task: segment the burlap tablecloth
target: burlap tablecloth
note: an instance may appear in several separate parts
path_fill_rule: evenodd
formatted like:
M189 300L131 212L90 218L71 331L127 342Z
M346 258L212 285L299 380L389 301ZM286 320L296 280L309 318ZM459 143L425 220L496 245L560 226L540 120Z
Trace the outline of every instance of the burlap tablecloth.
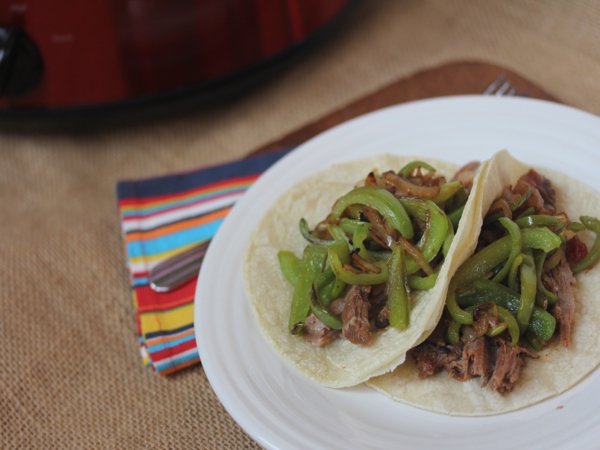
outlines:
M593 1L524 1L364 0L337 33L278 77L241 98L183 118L117 130L104 130L83 134L0 134L0 448L252 448L257 445L236 425L215 397L200 365L164 379L143 366L138 349L133 306L124 264L115 197L115 184L118 179L142 177L217 163L241 156L333 110L402 77L448 62L470 60L493 62L521 74L567 104L600 114L600 3Z

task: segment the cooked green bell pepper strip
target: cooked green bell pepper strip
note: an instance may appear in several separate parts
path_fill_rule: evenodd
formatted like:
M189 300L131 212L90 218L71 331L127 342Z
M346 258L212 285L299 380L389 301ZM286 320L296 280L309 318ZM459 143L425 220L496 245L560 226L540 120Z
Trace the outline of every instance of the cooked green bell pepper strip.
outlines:
M316 293L319 300L322 304L326 306L339 297L346 286L346 283L336 277L331 266L330 266L318 276L315 282ZM350 250L343 236L336 240L329 247L336 251L341 262L346 264L350 263Z
M388 299L387 300L389 324L393 327L399 329L404 329L409 325L410 317L410 303L409 294L405 286L406 272L404 262L404 250L402 245L398 245L393 249L391 257L389 261L389 276L386 287Z
M536 212L534 207L530 207L527 209L518 216L517 220L534 214Z
M388 222L392 227L400 232L403 237L410 239L414 236L414 231L409 216L402 205L395 196L385 189L374 186L363 186L354 189L339 199L333 208L330 218L334 220L339 218L348 206L356 204L360 204L372 207L380 213Z
M313 284L316 294L320 303L324 305L329 305L335 298L333 291L336 284L339 281L336 277L331 267L327 267L315 280ZM345 283L339 282L343 285L342 290L344 286L345 288Z
M505 236L491 244L469 258L457 271L450 283L446 301L446 305L450 314L454 320L462 324L470 325L473 321L473 315L467 311L461 309L457 301L455 292L457 288L467 286L478 280L508 257L511 249L511 236Z
M372 263L380 268L380 273L355 273L344 268L336 250L329 248L329 263L337 278L348 284L355 285L371 285L383 283L388 280L388 270L387 265L383 262L379 261Z
M436 196L431 199L434 203L439 204L447 201L459 191L463 186L461 182L457 180L451 182L442 184L439 192Z
M547 253L560 247L562 244L561 238L548 229L543 227L541 228L534 228L522 229L521 231L523 239L523 248L538 249L545 251Z
M324 271L317 276L314 282L314 286L317 294L319 297L319 293L333 283L337 279L333 270L328 266Z
M511 346L515 346L518 342L520 337L520 330L518 324L516 320L510 312L501 306L497 305L497 309L498 315L499 320L507 324L508 331L511 338Z
M457 210L465 205L468 199L468 194L463 185L462 188L457 190L456 194L450 199L452 203L449 208L448 211L452 212Z
M520 228L527 228L537 226L558 226L559 222L557 217L549 215L528 215L530 216L523 217L515 221Z
M512 314L516 314L520 298L518 294L505 286L494 282L490 280L480 280L475 282L457 294L457 298L460 305L465 309L472 306L478 306L487 302L492 301L498 305L508 310Z
M529 326L527 327L528 332L532 332L542 340L546 341L550 340L553 335L556 328L556 319L549 313L543 309L538 307L534 307Z
M489 327L485 334L488 336L493 337L498 335L504 331L508 328L508 323L506 322L500 322L495 328Z
M572 222L569 227L572 231L577 232L583 231L587 228L584 225L578 222Z
M551 292L546 289L542 282L542 278L543 268L547 255L548 254L542 251L537 251L534 256L536 271L537 285L537 289L539 296L542 300L542 304L537 305L546 309L547 305L551 305L555 304L558 300L558 296ZM538 303L536 298L536 304Z
M529 187L525 194L524 194L518 199L510 205L510 208L512 212L516 211L519 208L531 197L533 191L531 187Z
M525 254L521 253L514 259L510 269L507 284L510 289L516 292L518 289L518 283L517 276L519 272L519 268L522 264L526 256Z
M300 268L301 261L292 251L283 250L278 252L278 258L280 266L282 273L288 282L295 288L297 281Z
M318 238L312 235L309 228L306 219L302 218L299 223L299 228L301 233L304 238L313 244L320 245L328 245L332 243L332 240L327 240Z
M454 230L457 230L458 226L459 223L463 213L465 205L463 205L454 211L448 214L448 218L449 218L453 226Z
M500 323L497 327L488 329L486 333L489 336L495 336L508 329L511 340L511 347L517 344L520 336L518 324L513 316L507 310L496 304L495 308L499 318ZM458 343L460 336L459 331L462 324L454 320L452 320L446 332L446 339L448 343L453 344ZM465 309L471 314L473 314L474 310L484 303L471 306Z
M538 288L538 292L536 294L535 305L545 310L547 309L548 305L548 299L541 296L539 289Z
M536 286L537 284L534 261L530 250L526 250L526 256L520 268L520 275L521 295L519 305L516 316L515 316L522 335L528 327L535 304L535 299L537 290Z
M353 235L356 231L358 227L362 227L364 223L368 227L370 223L344 218L340 222L340 226L326 225L330 233L335 240L342 238L349 243L349 238L345 235L348 233ZM391 250L367 250L376 261L387 261L391 255Z
M506 309L513 316L517 314L520 300L520 295L507 287L489 280L481 280L473 283L471 287L458 295L459 304L466 309L469 307L476 306L492 301L499 307ZM546 342L554 333L556 325L556 320L550 313L535 305L528 328L529 331L533 332Z
M328 248L336 251L337 255L341 262L345 264L349 264L351 259L350 254L350 248L348 242L344 238L340 238L335 240Z
M428 276L423 277L413 276L408 276L407 281L408 287L415 290L427 290L432 289L435 285L438 276L437 272L433 274Z
M600 221L594 217L586 216L582 216L580 219L585 227L596 234L596 237L593 245L588 254L578 262L572 265L571 269L574 274L576 274L586 269L596 263L600 257Z
M511 220L505 217L498 218L498 220L504 228L508 231L512 241L512 247L508 259L500 271L493 277L493 281L500 283L507 277L512 266L512 264L517 255L521 252L523 240L519 226Z
M373 256L376 261L386 261L391 257L391 253L393 253L389 250L377 250L379 251L370 250L371 255Z
M364 222L358 220L346 218L345 217L340 220L339 226L345 233L350 234L354 234L355 231L357 226Z
M458 343L460 339L460 334L459 334L462 324L453 319L450 323L447 329L446 334L446 341L450 344L454 345Z
M454 229L453 225L448 216L446 216L447 221L448 225L447 233L442 247L442 252L445 258L447 256L455 235L454 233Z
M298 277L294 291L288 327L290 332L294 334L300 333L303 328L304 321L309 314L310 306L310 298L313 287L313 283L318 276L323 270L327 256L327 248L316 245L308 245L304 250Z
M405 197L400 199L401 202L408 214L423 221L429 220L429 233L423 235L417 246L421 248L423 257L429 262L433 260L442 247L446 239L448 230L448 222L447 217L441 209L431 200L424 200L413 197ZM412 257L406 257L406 269L408 276L418 271L420 267Z
M340 297L343 291L346 286L346 283L336 278L334 272L329 266L324 272L333 277L334 281L328 284L323 287L316 293L320 303L326 306L330 304L335 300Z
M544 347L544 343L535 335L529 331L525 333L525 337L531 346L535 351L539 351L540 350Z
M321 322L330 328L337 330L341 330L343 326L343 323L341 319L333 314L324 306L320 303L313 289L310 296L310 309Z
M333 237L334 241L338 241L342 240L349 244L349 239L342 227L329 224L328 223L327 228L331 236Z
M509 235L499 239L469 258L457 271L450 283L446 300L446 306L453 319L463 324L471 324L473 319L471 314L461 309L457 301L455 292L457 288L467 286L482 278L486 274L509 257L512 246L512 237ZM521 230L524 248L536 248L541 249L547 252L559 247L561 244L561 239L546 228L530 228Z
M420 168L424 168L429 171L435 173L437 170L427 163L422 161L414 161L405 165L397 174L401 176L407 178L415 169Z
M371 225L365 222L361 222L361 224L357 226L355 231L353 235L352 241L354 248L359 248L359 255L364 259L369 262L375 261L375 257L371 253L364 245L364 241L366 240L369 235L369 229Z

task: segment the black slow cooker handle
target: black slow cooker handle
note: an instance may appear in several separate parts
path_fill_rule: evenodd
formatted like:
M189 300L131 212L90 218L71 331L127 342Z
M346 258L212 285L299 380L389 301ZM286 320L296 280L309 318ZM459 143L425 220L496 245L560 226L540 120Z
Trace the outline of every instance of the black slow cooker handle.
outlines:
M0 96L12 97L16 97L24 95L30 92L39 82L42 76L43 70L43 64L40 54L35 46L22 30L14 26L9 27L0 27Z

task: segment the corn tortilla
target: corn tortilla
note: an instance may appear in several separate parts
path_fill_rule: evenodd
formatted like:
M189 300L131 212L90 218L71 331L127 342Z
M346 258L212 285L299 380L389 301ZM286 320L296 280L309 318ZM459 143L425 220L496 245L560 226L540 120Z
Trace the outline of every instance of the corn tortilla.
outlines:
M539 360L528 360L519 380L512 392L502 395L480 387L481 379L476 378L463 382L447 378L447 373L443 371L424 380L419 379L417 367L411 358L392 372L368 381L368 385L395 400L433 412L461 416L484 416L504 413L520 409L565 392L580 381L600 364L600 302L597 295L600 290L600 268L595 268L577 275L575 288L576 306L572 329L571 347L567 349L558 344L541 350ZM595 189L557 171L536 167L535 170L549 179L555 188L557 197L557 211L565 211L571 220L578 220L581 215L600 217L600 194ZM491 204L500 194L504 186L515 184L519 177L528 171L529 167L512 158L507 151L501 151L492 158L478 198L482 202L481 213L472 216L472 220L481 228L482 219ZM593 240L593 234L589 233L584 241L589 245Z
M372 170L400 170L406 163L419 159L432 165L449 180L458 167L451 163L419 157L392 155L380 155L331 166L299 182L279 198L269 209L253 232L246 252L243 271L244 287L255 319L264 337L276 353L295 369L310 379L322 385L335 388L349 387L390 371L403 362L407 351L425 339L433 329L442 314L449 278L474 249L473 228L469 222L461 223L452 245L439 273L435 287L428 291L416 291L411 296L411 309L410 326L402 331L389 327L382 331L373 331L371 345L359 346L339 338L319 349L300 336L290 335L288 325L293 289L281 273L277 256L279 250L290 250L300 257L307 243L300 234L298 227L299 220L304 217L312 228L327 216L336 200L349 191ZM475 202L471 194L463 216L472 216ZM477 178L473 192L477 192Z

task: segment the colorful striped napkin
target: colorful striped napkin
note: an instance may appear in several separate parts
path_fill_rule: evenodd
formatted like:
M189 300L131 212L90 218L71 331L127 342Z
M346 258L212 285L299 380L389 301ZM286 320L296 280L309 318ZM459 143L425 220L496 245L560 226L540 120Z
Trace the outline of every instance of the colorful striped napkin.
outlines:
M195 339L193 319L193 307L196 278L169 293L158 293L149 288L148 277L150 270L159 263L193 246L211 239L234 204L261 173L292 149L286 149L217 166L143 180L121 181L117 183L117 197L126 257L135 306L140 348L144 363L163 375L171 373L200 361Z

